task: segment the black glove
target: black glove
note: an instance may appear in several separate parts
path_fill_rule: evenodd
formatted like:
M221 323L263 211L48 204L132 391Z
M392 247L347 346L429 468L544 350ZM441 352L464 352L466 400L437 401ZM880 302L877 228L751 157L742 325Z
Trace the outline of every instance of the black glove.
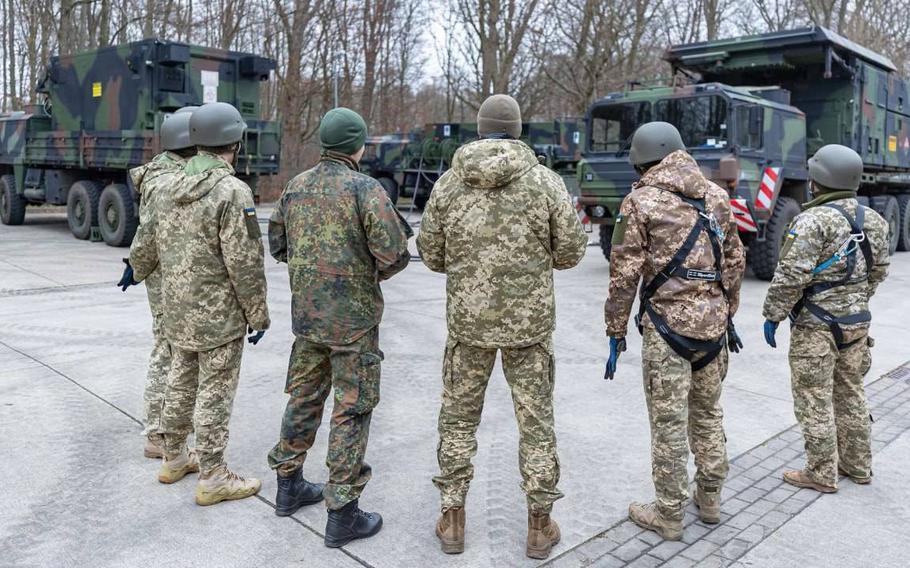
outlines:
M727 341L728 349L734 353L739 353L743 346L742 340L738 335L732 322L732 320L728 321L727 336Z
M262 339L265 334L265 330L258 331L254 333L255 330L248 328L248 331L251 335L248 336L247 340L250 344L255 345Z
M124 270L121 278L117 285L121 290L125 292L128 287L138 285L138 283L134 279L134 271L127 257L122 259L126 266Z

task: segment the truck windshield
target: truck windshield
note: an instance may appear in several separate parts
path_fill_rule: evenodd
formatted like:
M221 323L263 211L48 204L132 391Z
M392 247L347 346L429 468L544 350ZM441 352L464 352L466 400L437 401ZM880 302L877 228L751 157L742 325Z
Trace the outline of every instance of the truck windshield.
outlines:
M638 126L651 120L651 106L649 102L628 103L610 104L594 108L591 112L591 127L590 152L616 152L623 149Z
M659 100L655 104L654 120L668 122L675 125L679 130L684 142L688 148L722 148L727 146L727 101L717 95Z

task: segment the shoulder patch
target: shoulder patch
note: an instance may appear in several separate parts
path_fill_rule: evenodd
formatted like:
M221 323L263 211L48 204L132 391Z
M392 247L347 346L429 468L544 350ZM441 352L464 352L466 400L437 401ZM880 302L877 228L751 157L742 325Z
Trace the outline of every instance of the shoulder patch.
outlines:
M797 238L798 234L794 229L790 229L787 234L782 245L779 256L781 258L785 257L787 253Z
M262 235L261 230L259 226L255 208L253 207L243 208L243 215L248 235L250 239L260 239Z
M624 241L628 218L624 215L620 213L616 219L611 240L611 245L622 245Z

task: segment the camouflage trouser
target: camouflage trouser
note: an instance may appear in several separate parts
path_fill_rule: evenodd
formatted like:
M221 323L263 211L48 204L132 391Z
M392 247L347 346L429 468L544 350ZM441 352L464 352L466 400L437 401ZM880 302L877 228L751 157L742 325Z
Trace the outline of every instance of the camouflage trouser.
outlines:
M201 473L205 474L224 463L224 453L229 437L228 425L238 384L243 346L243 337L211 350L198 352L184 350L172 345L172 361L168 376L161 422L166 452L170 457L179 453L185 444L188 435L195 425L195 448L199 458Z
M162 316L153 316L153 347L150 356L144 396L144 418L146 426L144 435L158 435L161 427L161 416L163 407L167 376L171 362L171 347L164 334Z
M802 428L807 456L806 472L816 483L836 487L839 467L851 476L861 478L871 476L871 426L862 379L871 364L866 329L844 335L847 341L858 339L857 343L841 351L837 349L832 335L827 328L798 325L792 328L789 358L795 414Z
M727 372L728 354L724 348L713 361L700 370L693 372L689 361L675 353L652 326L644 326L642 362L645 395L651 429L652 475L658 508L663 516L672 519L682 519L683 511L688 499L688 478L687 465L690 447L695 457L697 471L695 479L700 486L708 488L720 487L729 471L723 426L723 411L720 404L722 382Z
M503 370L511 392L519 430L519 464L523 481L521 486L527 497L528 508L549 513L553 503L564 495L557 489L560 472L554 427L553 394L555 371L552 341L548 340L525 348L501 348ZM495 362L497 349L474 347L448 338L444 357L442 404L438 420L439 442L437 452L440 474L432 480L441 493L443 510L463 506L474 471L471 461L477 450L476 431L480 423L486 388Z
M334 386L334 402L326 463L329 470L329 479L323 492L328 509L335 510L358 498L371 477L371 468L364 460L367 447L372 411L379 401L382 353L378 347L378 326L354 342L346 345L328 345L316 343L297 337L292 348L285 391L290 397L283 417L279 441L268 454L269 465L281 475L289 476L302 466L312 445L321 422L326 399Z

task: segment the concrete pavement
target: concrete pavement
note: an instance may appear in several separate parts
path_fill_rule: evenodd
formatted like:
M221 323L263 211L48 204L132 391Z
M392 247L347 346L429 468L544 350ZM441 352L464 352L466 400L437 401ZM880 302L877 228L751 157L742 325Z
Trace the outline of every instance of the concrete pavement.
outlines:
M270 508L276 484L264 458L275 440L286 398L282 390L291 341L287 276L283 265L266 261L273 326L259 345L247 348L231 426L228 461L239 474L263 478L261 497L204 508L193 505L193 480L166 487L156 481L157 462L142 458L139 417L152 326L142 287L123 293L115 287L126 251L72 239L61 214L35 214L30 210L26 227L0 227L0 457L0 473L8 486L0 495L0 566L331 566L444 567L531 566L539 564L524 557L525 509L517 466L517 433L509 394L498 365L491 382L480 432L476 471L467 506L467 549L454 558L440 553L433 532L439 498L429 479L435 473L436 423L440 390L440 362L445 339L444 279L416 262L384 286L387 305L380 338L384 353L382 400L374 415L368 459L375 471L361 506L383 513L386 525L377 537L332 552L321 545L326 513L320 506L304 509L291 519L277 519ZM792 495L756 517L728 518L714 536L696 521L687 528L689 554L648 540L623 523L629 501L651 498L649 437L640 377L640 337L630 328L629 351L622 356L615 382L602 380L606 346L601 319L609 272L598 247L591 247L579 268L557 274L557 363L556 412L564 497L554 509L564 535L549 564L563 566L738 564L752 566L819 566L899 566L910 545L905 539L910 523L902 474L910 465L908 376L879 377L910 359L906 340L910 254L894 256L891 276L873 301L875 349L870 377L892 419L874 430L879 436L872 487L845 485L839 494L791 506L771 531L765 518ZM760 308L767 285L750 277L744 285L742 306L736 322L746 348L732 358L723 398L729 453L751 484L736 490L753 497L742 509L755 505L779 489L780 466L800 459L798 438L781 445L774 441L795 435L786 358L788 332L782 325L776 352L762 342ZM325 478L326 431L322 429L303 472L317 482Z

